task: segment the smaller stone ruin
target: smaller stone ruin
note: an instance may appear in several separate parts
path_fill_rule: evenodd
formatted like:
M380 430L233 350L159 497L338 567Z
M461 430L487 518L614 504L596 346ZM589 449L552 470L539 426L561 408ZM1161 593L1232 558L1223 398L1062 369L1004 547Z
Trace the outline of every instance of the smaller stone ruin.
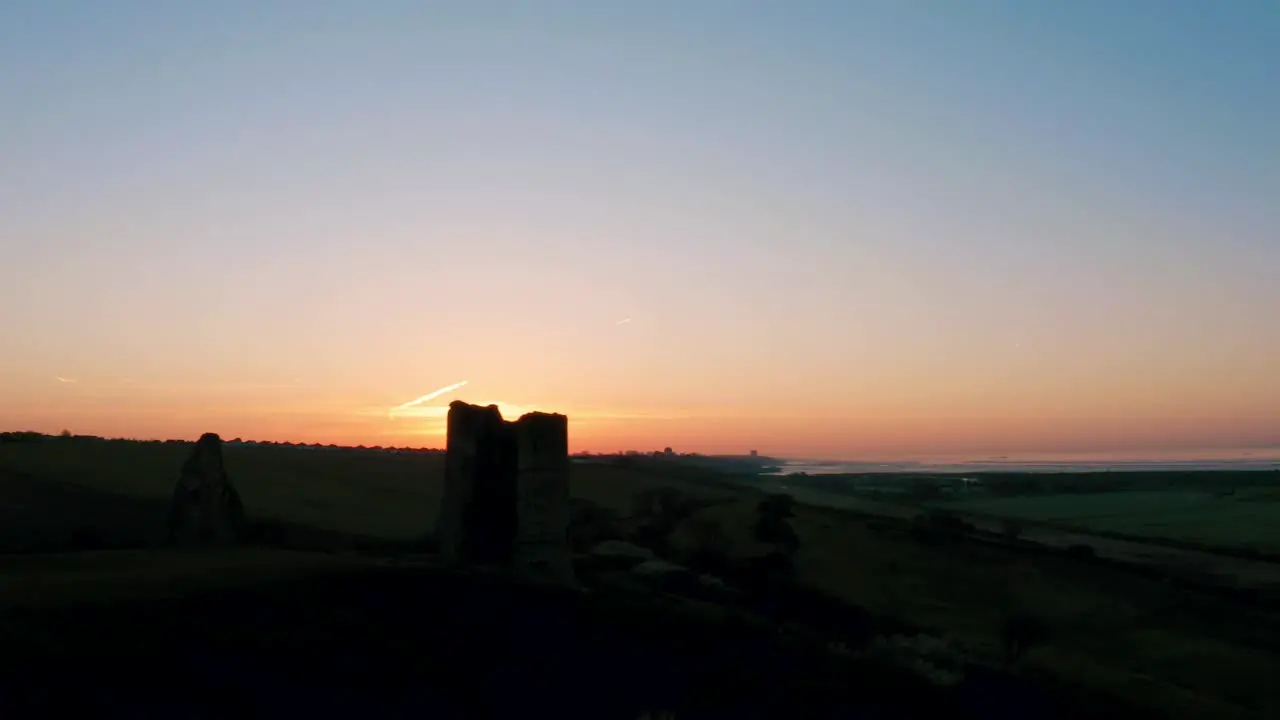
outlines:
M449 409L445 486L436 530L442 554L450 560L475 565L495 565L509 568L516 577L526 580L572 586L575 582L568 537L569 507L567 420L565 415L531 412L512 422L504 421L497 406L482 407L455 400Z
M566 415L535 412L522 416L515 423L517 470L517 525L513 561L517 573L530 580L544 580L561 584L572 584L574 580L571 551L568 540L568 529L570 514L569 491L569 464L567 434L567 419Z
M216 433L205 433L200 437L183 466L171 502L169 516L169 543L176 545L225 545L237 543L242 539L245 522L245 514L241 499L225 472L222 455L222 441Z

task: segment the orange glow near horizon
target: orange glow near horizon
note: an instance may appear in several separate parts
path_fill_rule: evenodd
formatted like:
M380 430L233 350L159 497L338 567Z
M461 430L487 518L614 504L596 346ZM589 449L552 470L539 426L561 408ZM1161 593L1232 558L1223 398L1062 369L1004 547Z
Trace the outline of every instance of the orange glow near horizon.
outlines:
M865 416L831 405L755 408L720 404L666 408L645 407L618 411L583 405L492 400L483 395L469 396L463 382L448 386L425 402L409 405L413 398L388 397L381 403L368 402L371 394L355 391L318 391L300 382L247 386L150 385L134 382L109 385L64 378L39 391L29 388L22 398L11 396L2 413L5 430L29 429L53 434L65 429L81 434L148 439L194 438L210 430L228 438L347 445L444 447L448 402L459 399L481 405L496 404L508 419L536 410L569 415L571 451L609 452L634 449L645 451L671 446L678 450L711 453L745 453L752 448L766 455L827 459L874 458L901 459L994 455L1174 457L1248 454L1250 448L1273 448L1280 423L1261 403L1239 406L1233 417L1194 417L1169 404L1164 415L1103 416L1116 401L1058 403L1058 417L1039 417L1026 406L1006 405L1002 415L993 403L979 412L959 394L938 395L934 413L924 404L876 402L864 396Z

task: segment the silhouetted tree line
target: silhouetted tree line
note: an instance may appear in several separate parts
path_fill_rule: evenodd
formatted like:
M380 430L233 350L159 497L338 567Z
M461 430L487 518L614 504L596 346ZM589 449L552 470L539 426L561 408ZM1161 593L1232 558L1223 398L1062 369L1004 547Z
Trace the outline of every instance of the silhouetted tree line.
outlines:
M193 440L183 439L155 439L109 438L92 435L77 435L68 430L64 430L55 436L33 431L12 431L0 432L0 443L35 443L56 440L68 440L173 445L178 444L191 444ZM439 448L422 448L383 446L339 446L334 444L306 443L298 443L287 441L255 441L236 438L226 443L234 446L281 447L333 450L356 450L374 452L416 453L431 454L443 454L446 450Z
M49 438L44 434L32 431L18 431L16 432L6 432L0 433L0 443L23 443L42 442Z

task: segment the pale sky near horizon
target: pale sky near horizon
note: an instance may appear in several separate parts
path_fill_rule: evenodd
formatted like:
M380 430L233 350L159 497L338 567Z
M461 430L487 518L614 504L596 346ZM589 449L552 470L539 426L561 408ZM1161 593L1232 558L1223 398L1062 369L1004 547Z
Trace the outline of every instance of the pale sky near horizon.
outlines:
M217 2L0 0L0 428L191 439L206 430L253 439L441 446L443 407L455 399L569 413L573 449L661 448L828 457L912 457L936 454L1164 452L1280 446L1280 3L1268 0L1022 0L955 2L658 0L630 1L221 0ZM457 389L394 413L392 409L465 380Z

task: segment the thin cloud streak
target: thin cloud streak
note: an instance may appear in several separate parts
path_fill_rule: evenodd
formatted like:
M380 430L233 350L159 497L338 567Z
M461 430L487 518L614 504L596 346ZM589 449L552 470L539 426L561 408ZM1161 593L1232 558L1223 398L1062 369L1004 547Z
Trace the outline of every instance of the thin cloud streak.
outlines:
M632 318L628 317L623 319L616 322L615 325L621 325L625 324L630 323L632 322Z
M524 414L537 411L558 412L567 415L571 423L586 421L611 421L643 420L657 421L687 419L697 416L688 413L680 412L667 413L663 412L647 413L600 411L553 408L544 410L540 407L492 400L485 400L472 403L482 407L493 405L498 407L504 418L514 419ZM396 417L424 419L444 419L448 413L448 406L414 406L397 413ZM381 411L373 410L359 414L382 414Z
M449 410L448 406L436 406L418 405L406 408L396 414L397 417L407 417L423 419L446 419ZM540 410L536 407L493 400L474 401L472 404L482 407L493 405L497 407L505 419L513 419L530 412Z
M59 376L55 376L54 379L58 382L66 384L76 383L78 381L71 378L67 378Z
M440 396L456 390L468 384L468 380L463 380L458 382L444 387L392 408L388 412L388 417L394 418L400 415L409 414L414 414L405 412L424 405L434 399Z
M639 413L596 411L587 410L577 411L561 408L549 409L549 411L567 414L570 427L597 426L620 421L670 421L687 419L693 416L683 413ZM411 417L418 421L413 428L404 431L415 436L425 436L440 437L447 435L448 406L415 406L404 411L402 417ZM543 409L538 407L487 400L473 403L480 406L496 405L504 418L508 420L513 420L527 413Z

